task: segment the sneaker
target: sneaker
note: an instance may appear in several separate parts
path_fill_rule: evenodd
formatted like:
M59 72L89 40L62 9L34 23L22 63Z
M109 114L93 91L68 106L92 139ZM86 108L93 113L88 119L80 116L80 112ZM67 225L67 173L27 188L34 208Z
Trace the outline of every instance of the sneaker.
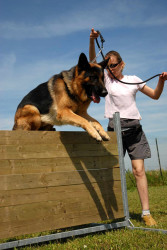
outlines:
M144 220L145 225L150 226L158 225L157 224L155 220L154 220L150 214L147 215L143 216L142 217L143 222Z

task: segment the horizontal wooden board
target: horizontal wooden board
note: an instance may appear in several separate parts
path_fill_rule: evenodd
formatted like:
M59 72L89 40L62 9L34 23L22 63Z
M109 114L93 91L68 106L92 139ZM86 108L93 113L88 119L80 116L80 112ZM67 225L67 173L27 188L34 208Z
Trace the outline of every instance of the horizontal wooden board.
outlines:
M102 182L114 180L120 180L120 170L119 168L116 168L112 169L106 169L94 170L76 171L64 172L64 171L48 173L28 174L8 175L4 175L0 176L0 190L5 190L35 188L43 187L56 186L60 186L77 185L83 183Z
M83 198L86 199L86 197L96 195L102 195L102 197L112 194L114 196L113 197L110 204L115 203L115 197L120 198L121 194L121 185L120 181L108 181L104 183L91 183L75 185L68 186L68 187L64 186L46 187L30 189L8 190L1 190L0 193L0 207L13 206L23 204L28 204L52 200L60 200L76 198L77 197L82 198L82 202L83 202Z
M59 171L70 171L88 169L93 169L110 168L119 167L119 163L118 156L113 156L112 158L109 154L108 156L84 157L63 157L49 158L43 159L39 158L33 159L6 159L0 160L0 175L19 174L40 173L42 172L47 173Z
M53 209L59 208L66 204L65 207L67 208L63 208L63 214L64 211L72 213L71 206L75 205L75 208L72 208L75 210L82 206L82 210L87 210L90 205L96 208L102 208L109 211L113 208L116 212L118 209L118 203L121 204L121 199L118 198L121 194L118 188L111 189L110 194L103 186L103 190L98 184L94 184L91 186L89 186L89 190L82 184L78 186L78 189L81 189L80 192L73 187L69 190L65 190L65 188L59 187L55 188L58 194L63 194L63 196L58 196L55 192L55 194L52 193L53 189L51 189L47 192L43 193L43 199L32 196L29 192L29 195L36 199L31 201L23 203L5 206L0 206L0 222L7 222L11 220L17 220L17 218L11 211L16 211L22 210L19 208L28 207L35 207L40 204L54 203ZM40 215L41 214L36 214L36 220ZM45 199L48 194L47 201ZM13 199L12 203L16 203ZM49 197L49 192L51 192L50 195ZM118 191L119 195L116 193ZM36 201L41 199L41 201ZM22 219L24 220L24 215ZM31 212L34 213L35 211ZM71 192L74 191L74 193ZM4 213L1 212L4 211ZM40 191L42 190L37 190ZM32 202L35 201L37 202Z
M105 144L105 148L103 144L95 144L92 148L92 144L66 144L68 145L58 144L53 146L53 144L35 144L29 145L31 144L17 145L0 145L0 151L1 159L22 159L41 158L45 158L66 157L75 157L92 156L97 157L95 156L114 155L118 155L118 152L116 147L114 144L110 143L111 144Z
M93 139L88 133L84 132L80 132L74 131L76 132L63 131L59 132L51 131L18 131L20 130L14 131L4 131L0 130L0 145L17 145L21 143L21 144L26 142L28 144L57 144L61 143L66 144L71 144L71 142L75 144L89 143L90 144L97 144L96 140ZM110 141L115 144L117 140L115 132L107 132L110 137ZM108 142L102 142L104 144Z
M107 216L105 215L102 220L100 215L99 217L99 213L103 213L104 214L103 210L96 212L89 207L89 210L83 211L79 208L75 213L67 214L67 216L61 216L60 218L60 211L58 215L53 214L52 208L48 209L48 203L46 208L43 204L40 204L40 207L34 208L32 209L34 210L41 211L40 215L40 220L35 218L36 214L31 217L31 219L26 220L22 221L18 221L11 223L7 224L6 222L0 224L0 239L12 237L21 235L25 234L29 234L51 230L60 229L69 227L82 225L94 222L99 222L110 219L110 217L117 219L118 218L123 218L122 214L123 208L120 207L120 208L119 212L115 213L111 212L111 216ZM29 207L28 210L30 209ZM42 212L41 210L42 207Z

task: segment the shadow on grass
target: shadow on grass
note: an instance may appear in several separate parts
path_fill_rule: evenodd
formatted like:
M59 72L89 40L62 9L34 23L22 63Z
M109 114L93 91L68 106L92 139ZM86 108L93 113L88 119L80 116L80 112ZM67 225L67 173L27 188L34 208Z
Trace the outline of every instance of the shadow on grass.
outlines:
M141 213L138 213L130 212L130 218L137 221L138 222L142 222Z

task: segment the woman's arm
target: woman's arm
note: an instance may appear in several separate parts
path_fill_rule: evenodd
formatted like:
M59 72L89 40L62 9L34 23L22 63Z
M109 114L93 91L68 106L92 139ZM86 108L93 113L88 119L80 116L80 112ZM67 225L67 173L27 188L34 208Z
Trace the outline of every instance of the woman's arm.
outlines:
M167 80L167 72L164 72L160 75L158 83L155 89L153 89L146 85L140 90L141 92L153 99L158 100L161 95L162 92L164 87L165 80Z
M92 28L91 31L90 36L89 51L89 60L91 61L96 57L95 46L94 39L96 39L97 38L99 34ZM96 64L96 61L95 62Z

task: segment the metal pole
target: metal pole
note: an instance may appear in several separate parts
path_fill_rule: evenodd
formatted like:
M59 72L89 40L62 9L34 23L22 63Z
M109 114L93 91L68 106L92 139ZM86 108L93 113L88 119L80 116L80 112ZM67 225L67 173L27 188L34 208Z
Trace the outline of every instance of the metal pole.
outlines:
M157 138L155 138L156 144L157 153L159 165L161 177L163 181L163 176L161 166L160 158L158 146Z
M129 223L129 214L128 201L127 192L126 179L126 175L124 161L123 149L122 138L121 130L120 117L119 112L116 112L113 117L114 123L114 131L116 132L117 136L118 151L119 157L120 172L121 180L122 193L123 199L124 213L126 221Z

